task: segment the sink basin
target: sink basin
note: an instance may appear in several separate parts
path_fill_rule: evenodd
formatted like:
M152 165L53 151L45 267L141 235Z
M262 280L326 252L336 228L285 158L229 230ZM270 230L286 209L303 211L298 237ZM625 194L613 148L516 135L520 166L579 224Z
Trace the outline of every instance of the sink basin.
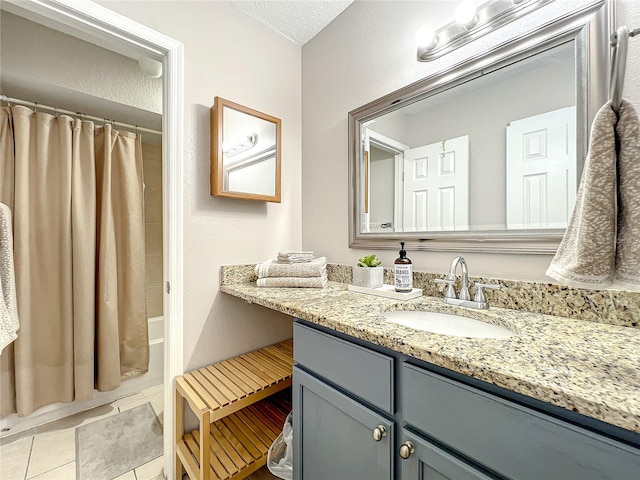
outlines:
M391 322L411 328L445 335L462 337L477 338L508 338L516 334L506 328L481 321L451 314L438 313L425 311L391 311L382 314Z

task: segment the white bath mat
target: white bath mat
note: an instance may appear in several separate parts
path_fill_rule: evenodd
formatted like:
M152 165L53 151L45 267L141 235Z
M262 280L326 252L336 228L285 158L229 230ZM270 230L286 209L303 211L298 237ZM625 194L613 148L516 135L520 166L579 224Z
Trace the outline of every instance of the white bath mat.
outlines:
M76 467L78 480L111 480L162 455L162 426L156 416L149 402L141 406L134 408L80 427L76 428Z

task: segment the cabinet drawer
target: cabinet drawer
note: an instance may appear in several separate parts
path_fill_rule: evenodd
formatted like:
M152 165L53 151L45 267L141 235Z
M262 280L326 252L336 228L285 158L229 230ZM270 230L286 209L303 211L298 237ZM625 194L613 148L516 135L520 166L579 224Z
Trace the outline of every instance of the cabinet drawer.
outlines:
M512 478L544 479L553 478L576 479L609 479L616 480L637 478L640 471L640 452L628 446L540 413L406 363L403 367L404 380L403 397L405 420L420 430L481 464Z
M394 414L393 398L393 358L334 337L297 323L294 326L294 361L301 365L386 412Z

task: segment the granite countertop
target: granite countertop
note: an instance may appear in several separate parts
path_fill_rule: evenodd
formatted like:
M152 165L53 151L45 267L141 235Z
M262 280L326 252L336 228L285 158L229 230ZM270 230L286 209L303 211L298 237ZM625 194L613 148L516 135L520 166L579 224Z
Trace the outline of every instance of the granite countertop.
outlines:
M345 283L330 282L325 289L260 288L254 283L222 284L222 292L396 351L602 421L636 432L640 432L640 331L636 329L553 316L492 307L483 311L446 305L438 298L424 296L408 301L400 301L347 291ZM420 331L389 322L381 315L387 310L423 310L458 314L504 326L516 332L515 336L504 339L478 339L447 336Z

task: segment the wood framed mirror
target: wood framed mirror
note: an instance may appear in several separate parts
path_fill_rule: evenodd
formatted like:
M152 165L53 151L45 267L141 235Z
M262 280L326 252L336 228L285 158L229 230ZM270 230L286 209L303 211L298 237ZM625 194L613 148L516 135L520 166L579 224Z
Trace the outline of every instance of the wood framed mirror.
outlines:
M277 118L219 97L215 97L215 102L211 109L211 147L210 170L210 193L217 197L227 197L259 201L281 202L281 120Z

